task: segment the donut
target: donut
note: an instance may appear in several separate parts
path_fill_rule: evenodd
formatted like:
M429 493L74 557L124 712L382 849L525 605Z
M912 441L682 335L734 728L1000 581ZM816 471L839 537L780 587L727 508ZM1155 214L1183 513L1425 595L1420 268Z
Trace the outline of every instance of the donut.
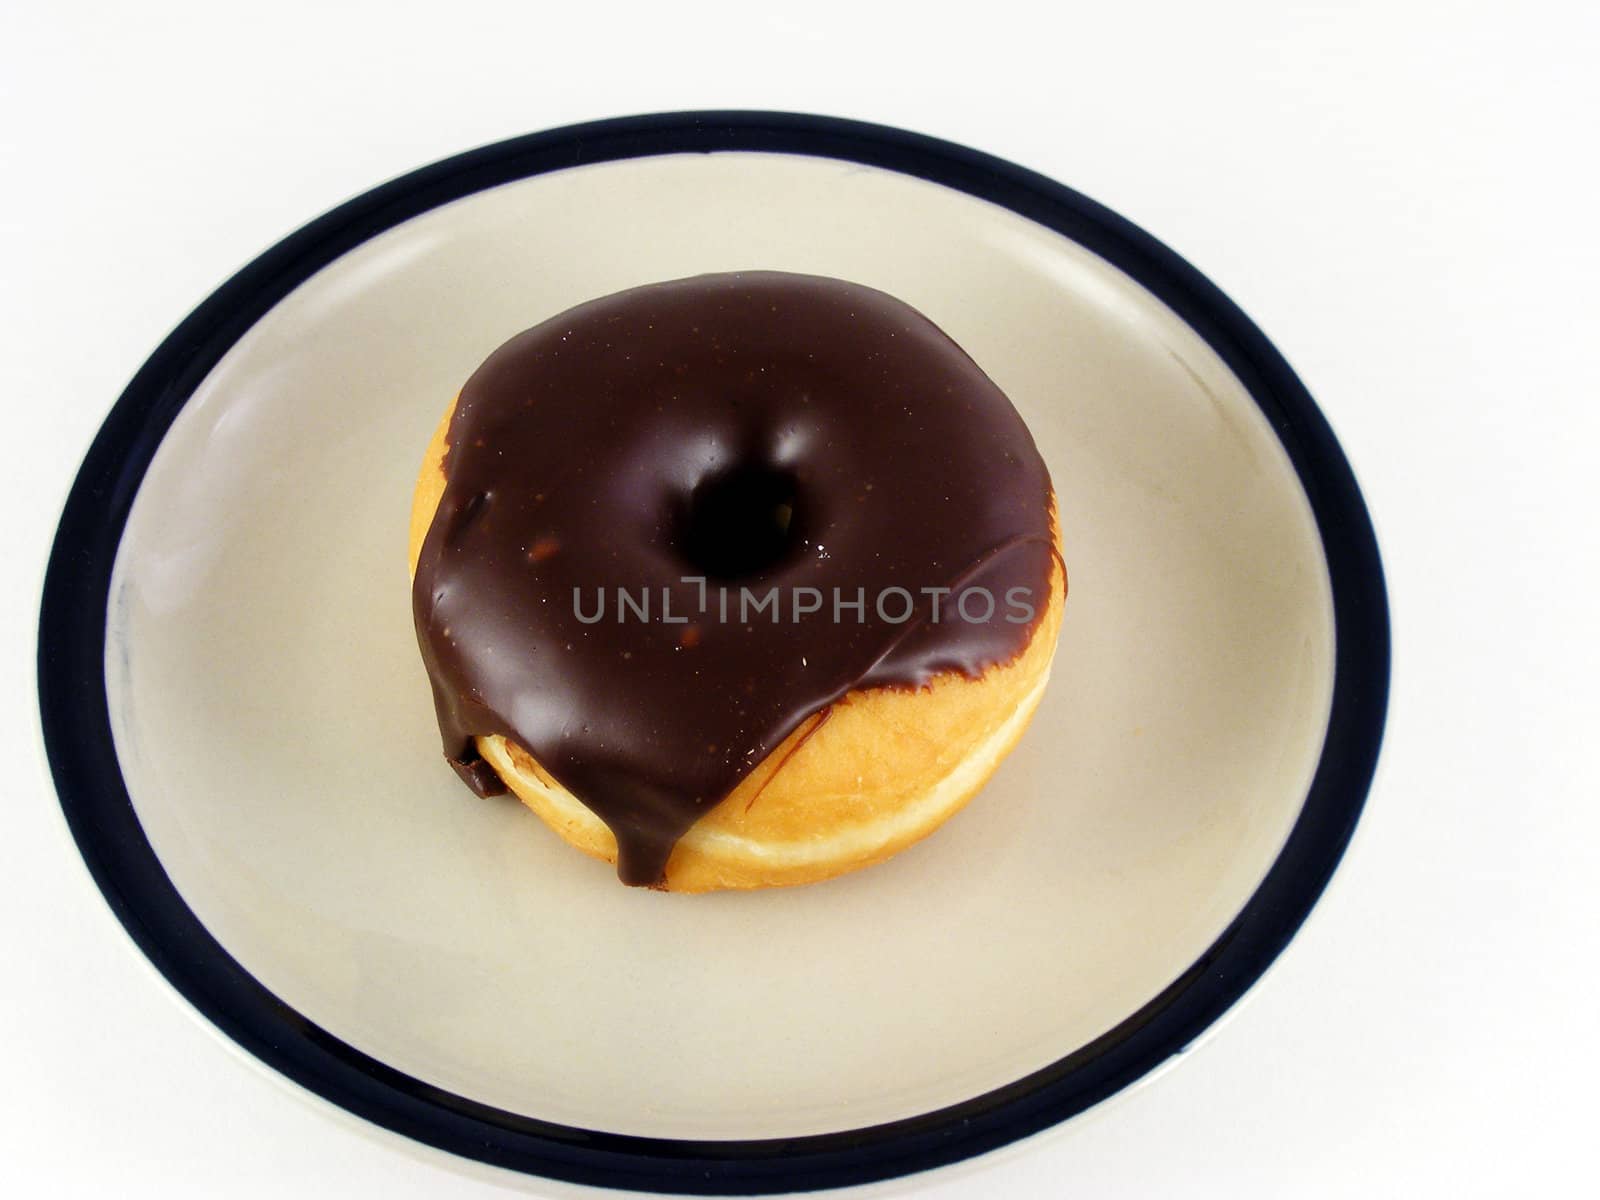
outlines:
M409 542L413 615L447 761L478 795L511 792L572 846L614 865L622 883L684 893L811 883L884 860L937 828L981 788L1024 731L1048 682L1067 590L1052 481L1026 426L1000 388L931 320L885 292L832 278L759 270L652 283L588 302L521 332L489 355L449 404L427 447L412 501Z

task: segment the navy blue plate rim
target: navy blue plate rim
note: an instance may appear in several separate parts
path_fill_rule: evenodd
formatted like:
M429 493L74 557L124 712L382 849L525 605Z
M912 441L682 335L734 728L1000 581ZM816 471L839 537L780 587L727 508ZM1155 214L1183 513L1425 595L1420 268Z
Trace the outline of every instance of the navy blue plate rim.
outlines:
M517 137L432 164L357 196L285 238L224 283L171 333L130 381L91 445L64 506L46 572L39 625L38 686L47 759L70 830L97 886L137 946L192 1007L249 1053L314 1094L397 1134L494 1166L582 1184L678 1193L745 1195L847 1186L926 1170L980 1154L1060 1123L1117 1092L1186 1048L1256 981L1291 939L1321 894L1353 834L1375 770L1386 715L1390 652L1387 600L1376 537L1351 469L1320 411L1282 356L1226 296L1177 254L1112 211L1041 175L975 150L907 131L839 118L755 111L705 111L614 118ZM1267 876L1219 939L1160 995L1094 1042L1010 1085L924 1115L852 1131L769 1140L676 1140L574 1128L492 1108L410 1077L348 1046L273 995L221 947L178 895L138 822L115 754L104 670L107 600L117 548L139 484L168 429L201 380L244 332L300 282L364 241L420 213L490 187L560 169L644 156L717 151L757 151L833 158L905 173L993 202L1070 237L1133 276L1199 333L1242 381L1277 433L1310 501L1331 577L1336 637L1334 689L1324 747L1300 815Z

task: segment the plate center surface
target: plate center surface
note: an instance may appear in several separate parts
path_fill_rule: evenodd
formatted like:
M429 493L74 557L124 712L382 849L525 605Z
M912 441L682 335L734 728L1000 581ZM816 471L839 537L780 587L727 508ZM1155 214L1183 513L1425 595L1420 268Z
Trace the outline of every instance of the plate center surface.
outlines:
M178 891L225 948L271 991L319 1026L392 1067L475 1100L545 1120L628 1133L697 1138L781 1137L857 1128L961 1102L1048 1064L1116 1025L1189 967L1249 899L1297 816L1320 751L1331 691L1333 627L1327 572L1304 493L1263 415L1210 348L1149 293L1082 247L1007 210L911 177L831 160L745 153L644 158L542 175L453 202L375 237L305 282L244 336L202 384L159 449L131 513L113 577L106 669L117 748L139 817ZM575 303L643 282L739 268L787 269L850 278L906 299L950 333L1007 392L1030 425L1058 489L1071 589L1053 680L1032 728L986 790L941 832L883 866L809 889L686 898L625 889L512 802L473 799L444 764L410 618L404 547L411 489L432 426L470 371L504 338Z

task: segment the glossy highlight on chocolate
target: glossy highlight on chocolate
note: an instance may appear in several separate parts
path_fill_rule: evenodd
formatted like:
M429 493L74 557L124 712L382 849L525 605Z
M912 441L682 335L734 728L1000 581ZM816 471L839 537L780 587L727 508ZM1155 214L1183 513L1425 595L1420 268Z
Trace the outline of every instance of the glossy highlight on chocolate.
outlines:
M480 795L504 790L495 772L476 755L473 737L502 733L603 819L618 839L618 875L630 885L659 883L676 841L805 721L860 688L917 688L944 671L976 677L1022 652L1037 622L1017 620L1003 598L1022 595L1043 612L1055 559L1049 476L1025 426L1003 393L951 339L909 305L860 284L777 272L737 272L648 285L583 304L514 337L487 359L463 387L448 428L445 489L421 550L413 586L414 617L448 759ZM649 621L594 614L595 597L622 591L655 598ZM979 589L1001 601L976 620L937 606L942 588ZM847 601L796 621L788 599L803 588ZM886 619L873 600L902 588L916 605L911 620ZM777 589L779 613L740 614L739 594Z

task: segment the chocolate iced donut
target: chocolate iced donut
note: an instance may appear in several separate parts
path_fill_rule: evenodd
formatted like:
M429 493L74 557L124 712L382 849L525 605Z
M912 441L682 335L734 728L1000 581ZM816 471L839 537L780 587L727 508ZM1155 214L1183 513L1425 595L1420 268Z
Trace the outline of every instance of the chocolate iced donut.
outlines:
M1022 731L1045 685L1065 594L1050 478L1027 429L1005 396L957 345L913 308L875 289L816 276L750 271L643 286L581 305L510 339L470 377L434 435L415 494L411 543L414 617L448 759L480 795L510 788L575 845L615 862L623 882L686 890L805 882L880 860L934 828L975 792Z

